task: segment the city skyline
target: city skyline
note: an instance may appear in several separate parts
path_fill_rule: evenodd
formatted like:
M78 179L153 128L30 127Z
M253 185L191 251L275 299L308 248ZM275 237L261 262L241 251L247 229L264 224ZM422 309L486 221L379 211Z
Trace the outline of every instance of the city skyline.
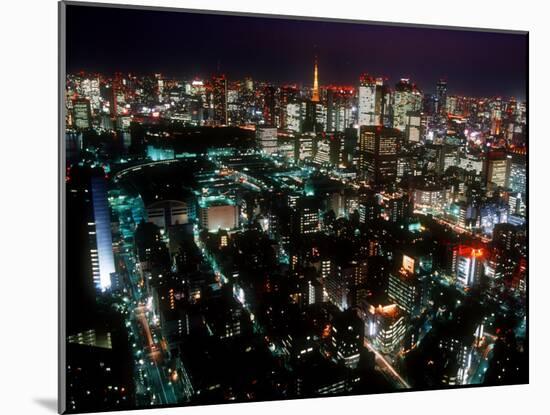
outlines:
M67 72L90 71L112 74L116 72L133 72L138 74L159 73L176 78L207 77L216 73L223 73L233 80L251 77L259 81L312 85L311 64L316 56L320 66L319 85L356 85L359 77L364 72L388 78L391 85L407 77L425 92L433 93L438 79L448 79L451 94L476 97L500 96L525 100L527 57L527 37L519 32L508 33L484 31L358 23L319 21L243 16L233 16L170 11L136 10L102 7L74 6L68 10ZM100 15L103 25L92 24Z
M98 411L279 400L529 383L528 291L528 101L486 92L525 87L527 71L521 63L528 35L228 16L68 5L66 9L68 54L64 86L62 142L65 153L63 281L66 285L62 364L61 410L69 412ZM348 40L366 38L379 40L360 49ZM114 74L108 68L123 65Z

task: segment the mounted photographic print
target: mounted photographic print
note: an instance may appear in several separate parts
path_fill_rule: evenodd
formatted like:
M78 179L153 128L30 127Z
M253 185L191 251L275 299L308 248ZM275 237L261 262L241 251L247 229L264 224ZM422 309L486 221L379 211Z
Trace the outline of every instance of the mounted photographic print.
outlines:
M528 325L527 316L528 250L527 148L528 144L528 32L511 31L85 3L60 2L60 412L73 413L383 393L528 383Z

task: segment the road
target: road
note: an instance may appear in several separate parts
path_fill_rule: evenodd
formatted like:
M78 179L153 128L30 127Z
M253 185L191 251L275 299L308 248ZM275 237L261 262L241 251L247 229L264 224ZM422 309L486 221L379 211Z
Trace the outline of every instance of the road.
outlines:
M366 347L375 354L375 364L378 369L390 380L398 387L401 388L410 389L411 387L399 374L393 367L387 359L380 353L365 339L364 342L364 346Z

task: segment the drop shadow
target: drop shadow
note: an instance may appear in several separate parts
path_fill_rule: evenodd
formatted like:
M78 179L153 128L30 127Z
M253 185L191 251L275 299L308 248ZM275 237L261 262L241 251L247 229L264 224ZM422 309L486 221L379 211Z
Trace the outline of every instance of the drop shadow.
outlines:
M34 401L37 404L45 408L54 413L57 413L58 408L57 405L57 399L51 398L35 398Z

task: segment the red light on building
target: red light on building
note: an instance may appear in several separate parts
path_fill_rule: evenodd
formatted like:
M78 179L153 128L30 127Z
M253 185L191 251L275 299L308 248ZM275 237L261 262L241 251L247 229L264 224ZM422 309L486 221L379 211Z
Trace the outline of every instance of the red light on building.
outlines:
M477 259L482 258L486 255L483 248L476 248L468 246L460 246L458 250L458 254L461 256L466 257L476 258Z

